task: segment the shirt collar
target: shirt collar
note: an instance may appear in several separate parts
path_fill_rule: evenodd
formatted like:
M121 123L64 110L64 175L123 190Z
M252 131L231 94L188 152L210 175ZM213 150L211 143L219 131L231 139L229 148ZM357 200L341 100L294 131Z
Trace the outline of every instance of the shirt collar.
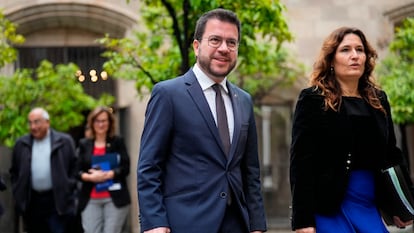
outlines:
M201 69L198 65L197 63L196 63L193 68L193 71L203 91L204 91L209 88L216 83L206 75ZM221 85L226 93L228 93L228 91L226 83L227 77L225 77L219 84Z

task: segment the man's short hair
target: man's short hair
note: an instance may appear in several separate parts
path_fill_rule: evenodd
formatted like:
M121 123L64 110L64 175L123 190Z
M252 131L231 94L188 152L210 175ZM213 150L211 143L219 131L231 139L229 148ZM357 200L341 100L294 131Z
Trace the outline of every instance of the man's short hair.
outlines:
M241 33L241 25L240 21L235 13L229 10L219 8L207 12L202 15L197 21L194 36L194 40L202 41L201 40L205 30L206 25L209 19L217 19L221 21L226 22L233 24L237 27L238 31L238 41L240 41Z

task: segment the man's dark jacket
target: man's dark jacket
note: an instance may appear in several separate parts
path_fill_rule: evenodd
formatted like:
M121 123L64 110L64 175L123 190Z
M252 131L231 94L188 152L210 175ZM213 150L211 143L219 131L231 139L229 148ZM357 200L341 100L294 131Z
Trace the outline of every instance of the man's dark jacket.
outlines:
M55 200L56 211L61 215L66 214L73 214L76 210L75 205L76 193L76 160L77 160L73 138L67 134L50 129L51 145L51 162L52 188ZM26 211L31 199L31 170L32 148L34 138L28 134L18 139L13 149L12 156L12 163L10 171L13 193L17 210L23 213Z
M265 213L261 191L260 172L260 165L258 155L256 125L254 117L252 100L249 94L231 83L226 82L234 113L234 128L233 137L229 154L225 154L224 150L214 118L202 89L193 71L189 71L181 77L158 83L154 88L146 112L145 126L143 131L137 172L138 178L138 198L140 209L141 231L155 228L161 226L169 226L174 233L207 233L218 232L227 208L229 187L233 193L232 201L240 211L242 218L241 222L251 231L266 231Z

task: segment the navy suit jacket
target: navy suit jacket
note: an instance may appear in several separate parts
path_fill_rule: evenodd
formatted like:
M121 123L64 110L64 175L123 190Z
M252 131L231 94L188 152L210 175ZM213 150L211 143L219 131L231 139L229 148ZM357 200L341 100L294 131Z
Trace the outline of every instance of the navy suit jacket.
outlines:
M227 82L234 113L234 132L229 156L225 155L217 127L204 94L192 70L183 76L159 83L154 86L151 98L147 106L144 130L142 135L137 174L138 178L138 195L140 214L141 231L163 226L169 226L174 233L186 233L190 232L207 233L213 233L218 231L224 215L230 186L234 194L233 200L240 209L246 226L249 230L266 230L266 224L261 190L259 163L257 149L257 136L251 96L239 88Z

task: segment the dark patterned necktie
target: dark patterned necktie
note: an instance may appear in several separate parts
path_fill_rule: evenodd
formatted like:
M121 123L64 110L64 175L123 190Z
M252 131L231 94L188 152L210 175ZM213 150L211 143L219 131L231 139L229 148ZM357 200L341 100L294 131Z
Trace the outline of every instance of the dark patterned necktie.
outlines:
M224 101L221 92L220 86L219 84L215 84L212 86L216 93L216 97L215 100L216 104L217 124L221 140L223 144L226 155L230 154L229 153L230 147L230 141L229 130L226 111Z

